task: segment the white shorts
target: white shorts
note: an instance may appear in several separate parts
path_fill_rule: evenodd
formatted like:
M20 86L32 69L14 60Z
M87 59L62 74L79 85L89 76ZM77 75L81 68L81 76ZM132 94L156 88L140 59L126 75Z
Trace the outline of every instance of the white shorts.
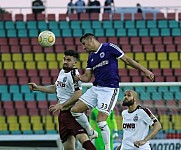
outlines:
M97 86L93 86L85 92L79 99L83 101L90 109L91 107L91 109L96 107L98 110L98 111L106 113L108 116L114 108L117 101L118 96L119 92L119 88L113 88Z

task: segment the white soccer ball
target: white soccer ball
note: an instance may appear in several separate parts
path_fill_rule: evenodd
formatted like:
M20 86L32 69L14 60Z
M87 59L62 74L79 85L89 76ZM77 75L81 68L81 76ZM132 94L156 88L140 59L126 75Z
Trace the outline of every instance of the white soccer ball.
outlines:
M53 46L53 45L55 42L55 36L53 32L46 30L44 31L42 31L38 36L38 41L40 45L44 47L48 47Z

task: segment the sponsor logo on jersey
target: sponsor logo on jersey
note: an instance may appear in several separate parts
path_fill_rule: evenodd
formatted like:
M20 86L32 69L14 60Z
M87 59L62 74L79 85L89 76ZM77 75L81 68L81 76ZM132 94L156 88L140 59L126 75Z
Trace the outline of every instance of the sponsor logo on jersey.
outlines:
M135 123L123 123L123 128L126 129L135 129Z
M109 62L108 60L105 60L101 62L93 67L93 70L97 69L95 68L101 67L110 63Z
M105 53L103 52L100 53L100 58L103 58L105 55Z
M138 116L137 113L133 119L134 122L137 122L138 120Z

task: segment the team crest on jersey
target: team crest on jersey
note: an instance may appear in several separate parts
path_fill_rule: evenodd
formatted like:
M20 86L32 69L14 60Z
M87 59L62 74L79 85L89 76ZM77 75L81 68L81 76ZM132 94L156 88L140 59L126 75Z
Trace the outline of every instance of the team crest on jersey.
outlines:
M138 118L137 113L133 119L134 122L138 121Z
M64 84L66 82L67 78L68 77L64 77L63 80Z
M103 52L100 53L100 58L103 58L105 55L105 53Z

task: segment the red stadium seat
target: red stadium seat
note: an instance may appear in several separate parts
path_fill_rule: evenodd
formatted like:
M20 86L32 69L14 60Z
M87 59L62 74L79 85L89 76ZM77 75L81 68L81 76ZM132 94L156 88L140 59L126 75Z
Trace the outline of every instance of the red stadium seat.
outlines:
M50 72L50 76L53 77L58 77L60 71L57 69L51 69Z
M81 45L79 45L77 46L77 50L80 54L81 52L84 53L85 51Z
M15 21L24 21L24 15L22 14L15 14Z
M156 13L156 20L165 20L165 18L164 13Z
M131 82L131 80L129 76L122 76L124 77L120 77L120 82Z
M176 77L172 76L168 76L166 77L165 78L166 82L176 82L177 81Z
M77 21L78 19L78 14L72 14L74 13L68 15L69 21L73 21L73 20Z
M131 37L130 40L130 44L135 45L139 45L140 43L140 38L138 37Z
M40 115L43 116L51 115L51 114L48 109L49 108L40 108L39 111L40 111ZM54 114L52 115L57 115L55 114Z
M25 38L19 38L20 42L20 45L30 45L30 41L28 37L27 38L23 37Z
M177 44L179 45L176 45L176 50L177 52L181 52L181 44Z
M142 45L133 45L132 48L132 52L142 52L143 50Z
M0 84L1 85L6 85L7 83L7 78L5 77L1 77Z
M41 69L40 71L39 69L39 76L42 77L49 77L50 75L49 74L49 70L45 69Z
M26 16L26 20L29 21L35 21L35 14L27 14Z
M35 108L30 108L29 110L28 108L28 112L29 116L34 116L37 115L35 116L39 115L39 109Z
M16 71L13 69L9 69L7 70L6 71L6 77L15 77L16 75Z
M90 13L90 20L99 20L99 13Z
M60 45L64 44L63 39L62 37L58 37L57 36L55 45Z
M12 21L12 14L7 13L3 13L3 20L6 21Z
M134 20L143 20L143 16L142 13L134 13Z
M132 49L130 45L120 45L122 50L125 52L131 52L132 50Z
M75 45L81 45L80 40L80 38L79 37L75 37L74 39L75 43Z
M55 21L56 20L55 15L56 14L48 14L47 16L47 20L50 21Z
M31 53L32 51L31 50L31 46L29 45L23 45L21 46L22 50L21 48L22 53Z
M18 84L19 83L21 85L23 85L29 83L29 78L27 77L23 77L19 78Z
M105 37L99 37L97 38L100 43L104 43L107 42L107 38Z
M181 76L181 69L180 68L178 69L174 69L174 76Z
M175 37L174 39L174 43L177 44L181 44L181 37L179 36L180 37Z
M17 85L15 84L19 84L18 83L17 77L9 77L7 80L7 84L11 85L12 84Z
M117 20L121 20L121 14L119 13L113 13L112 16L112 20L115 20L113 21Z
M163 69L163 76L173 76L173 70L169 68L170 69Z
M63 45L59 45L57 46L56 44L55 48L55 52L58 53L63 53L65 49L65 46Z
M142 82L142 77L140 76L132 76L132 82Z
M120 76L128 76L128 73L127 69L119 69L118 71Z
M143 51L146 52L153 52L153 49L154 51L153 45L143 45Z
M158 68L159 69L152 69L153 74L156 76L162 76L163 74L162 73L162 69Z
M45 47L44 49L44 53L54 53L54 46L50 46L52 47Z
M27 109L25 108L20 108L22 109L17 109L17 115L20 116L25 116L29 113L27 113Z
M117 45L118 45L118 41L117 37L108 37L108 41L113 43Z
M102 20L110 20L110 13L103 13L102 16Z
M140 76L140 72L138 70L134 69L129 69L129 76Z
M74 45L74 38L70 37L65 37L64 40L64 44L67 45Z
M160 44L154 46L156 47L154 48L155 52L164 52L165 50L164 45Z
M17 76L20 77L26 77L27 75L27 74L26 70L22 69L21 70L17 70Z
M89 20L89 14L87 13L81 13L80 16L80 20L82 21Z
M40 108L48 109L48 101L39 101L37 102L38 108Z
M5 116L15 116L16 114L15 109L9 108L4 109L5 111Z
M152 40L152 44L162 44L163 42L162 41L162 37L153 37Z
M149 37L141 37L141 43L142 45L151 44L151 38Z
M3 106L4 109L14 109L14 105L13 101L4 101Z
M45 14L39 13L37 15L37 20L40 21L45 21L46 19L46 18Z
M10 53L10 50L9 46L0 46L2 54L3 53Z
M9 42L7 42L11 45L19 45L19 39L17 38L9 38Z
M0 72L0 77L4 77L5 75L5 70L1 69Z
M169 44L168 46L167 44L165 48L166 52L176 52L176 46L173 44Z
M37 106L36 101L27 101L26 104L26 106L28 109L37 108Z
M123 16L123 20L132 20L132 13L124 13Z
M154 18L154 17L153 13L146 13L145 16L145 20L153 20Z
M11 53L21 53L21 47L18 45L14 45L10 46L11 48Z
M120 37L118 40L119 44L121 45L125 45L129 44L129 38L127 37Z
M40 84L40 78L38 77L30 77L30 82L33 82L37 84Z
M167 20L176 20L176 14L174 13L167 13Z
M163 44L173 44L173 37L163 37Z
M33 45L32 48L32 52L35 53L42 53L43 51L43 47L39 45Z
M66 21L67 14L59 14L59 16L58 20L61 21Z
M147 107L153 107L153 100L144 100L143 103L144 106Z
M24 109L25 107L25 101L15 101L15 108L18 109Z
M26 71L28 71L28 77L37 77L38 75L38 70L36 69L31 69Z
M48 85L52 84L52 81L50 77L42 77L41 79L41 83L44 85Z
M155 78L155 82L164 82L165 80L163 76L156 76Z
M5 46L3 45L7 46L8 44L8 38L3 37L5 38L0 38L0 45L3 46L1 45Z
M39 45L37 38L30 38L30 43L33 45Z

